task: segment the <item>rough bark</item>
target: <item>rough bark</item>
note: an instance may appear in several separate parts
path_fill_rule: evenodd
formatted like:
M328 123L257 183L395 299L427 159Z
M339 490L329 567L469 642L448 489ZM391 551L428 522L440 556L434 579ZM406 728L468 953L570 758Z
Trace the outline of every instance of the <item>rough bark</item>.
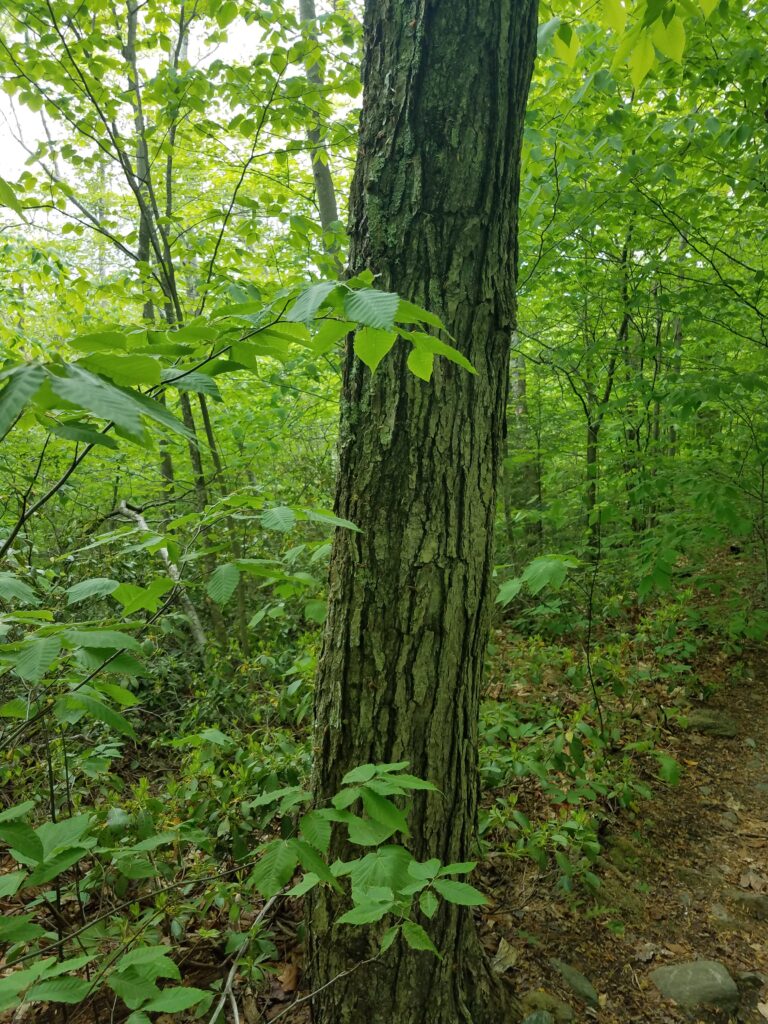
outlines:
M536 0L368 0L365 17L364 96L359 154L351 198L351 271L372 268L382 288L394 290L440 314L477 371L476 376L440 359L429 384L412 376L406 368L407 344L399 343L372 377L348 345L344 370L336 509L361 527L361 534L338 531L331 561L329 611L316 693L316 794L322 801L337 791L344 771L359 763L408 760L413 771L440 787L440 794L418 795L411 813L411 849L419 859L466 860L473 851L478 792L477 726L482 666L488 636L496 491L503 448L510 343L513 327L520 146L526 97L535 53ZM339 908L332 895L317 894L310 907L310 967L314 989L313 1019L320 1024L495 1024L516 1019L516 1010L487 967L469 911L446 905L427 926L444 959L396 945L380 960L336 978L375 952L375 937L363 929L333 925Z

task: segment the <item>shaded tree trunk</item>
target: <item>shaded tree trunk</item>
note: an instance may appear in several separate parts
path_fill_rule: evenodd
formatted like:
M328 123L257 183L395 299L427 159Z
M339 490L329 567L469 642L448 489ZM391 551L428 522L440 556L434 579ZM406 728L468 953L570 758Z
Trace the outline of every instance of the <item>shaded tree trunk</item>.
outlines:
M478 793L477 728L482 667L488 638L496 492L502 455L511 335L514 327L514 291L520 147L526 98L535 54L536 0L368 0L365 17L364 96L359 154L351 200L351 270L373 269L380 285L437 311L478 372L474 375L440 359L429 384L412 376L406 367L407 344L400 341L372 377L348 344L344 369L336 510L361 526L361 534L338 530L331 562L329 611L316 691L315 792L320 801L334 794L349 767L365 762L410 761L411 770L438 785L440 793L418 795L410 816L413 855L448 862L468 859L474 848ZM333 895L320 891L310 903L310 967L314 989L313 1020L319 1024L498 1024L516 1019L517 1010L486 963L469 910L445 905L427 926L444 960L395 944L382 960L337 977L376 952L375 936L364 929L333 925L340 906ZM333 853L344 856L337 836Z

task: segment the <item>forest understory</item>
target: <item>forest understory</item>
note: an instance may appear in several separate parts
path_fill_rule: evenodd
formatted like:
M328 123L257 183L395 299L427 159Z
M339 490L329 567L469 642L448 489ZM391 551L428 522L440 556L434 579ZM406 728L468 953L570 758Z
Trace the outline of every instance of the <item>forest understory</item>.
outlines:
M614 671L625 678L640 669L646 681L642 691L600 685L597 705L585 682L574 688L572 667L585 659L579 638L524 637L502 621L493 632L483 713L481 830L484 854L473 879L488 900L476 913L482 941L495 970L520 999L531 1022L600 1020L606 1024L697 1022L760 1024L768 1018L768 654L764 644L737 642L700 624L704 621L727 623L728 608L750 604L750 586L732 586L748 567L726 552L699 579L689 579L682 599L634 613L596 637L593 654L598 664L610 654ZM311 1021L301 902L279 895L265 904L256 897L239 917L238 929L245 930L266 908L272 965L254 974L221 947L222 911L208 900L209 914L188 918L183 939L161 930L156 936L184 971L185 984L216 989L226 978L243 1024L277 1020L298 1024ZM168 763L166 744L144 746L111 766L121 789L141 790L159 831L190 810L183 803L161 810L160 800L184 765ZM723 965L713 991L700 976L681 980L693 1003L688 1009L664 997L652 975L658 968L682 966L702 961ZM308 737L303 725L286 728L276 722L255 727L251 742L300 750ZM69 1024L127 1020L128 1014L102 995L68 1012ZM27 1005L0 1017L15 1024L63 1020L60 1007ZM233 786L225 762L211 762L206 771L215 788ZM193 860L174 865L175 881L203 873ZM160 1016L159 1022L200 1020L199 1014ZM136 911L151 896L135 881ZM74 929L76 908L70 895L63 912ZM14 898L0 901L5 915L21 911ZM613 738L607 751L597 738L601 720L605 735ZM236 869L232 860L219 863L223 878ZM260 706L264 694L244 698L244 705ZM225 735L213 728L211 754ZM575 759L574 737L582 736L584 748ZM225 787L224 808L238 797ZM13 872L13 861L4 857L1 872ZM385 953L373 969L388 970Z

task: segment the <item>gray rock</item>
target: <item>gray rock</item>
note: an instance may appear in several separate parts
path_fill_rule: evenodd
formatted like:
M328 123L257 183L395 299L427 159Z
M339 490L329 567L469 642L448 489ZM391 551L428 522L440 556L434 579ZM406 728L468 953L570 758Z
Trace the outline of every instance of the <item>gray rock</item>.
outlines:
M571 1007L566 1003L550 993L542 989L528 991L521 999L521 1004L524 1012L531 1014L538 1011L550 1014L558 1024L570 1024L574 1019L574 1013Z
M739 1001L739 990L727 970L721 963L714 961L698 960L689 963L660 967L650 973L650 978L664 996L687 1008L693 1008L703 1005L710 1004L727 1008L735 1008Z
M549 961L553 967L560 973L564 980L577 996L589 1005L595 1008L599 1008L599 1001L598 994L591 982L580 972L563 961L554 958Z
M724 738L735 738L738 733L738 727L734 719L722 712L703 709L692 709L686 714L688 730L710 736Z
M714 928L719 932L737 931L742 931L744 927L743 922L734 915L729 912L726 907L721 904L717 903L712 905L709 914L710 920Z
M729 896L739 910L740 910L748 916L759 921L768 921L768 895L743 891L734 889L729 891Z
M544 1010L538 1010L526 1017L522 1024L556 1024L554 1015Z
M768 975L758 971L737 971L735 979L739 988L743 988L749 990L761 990L768 982Z

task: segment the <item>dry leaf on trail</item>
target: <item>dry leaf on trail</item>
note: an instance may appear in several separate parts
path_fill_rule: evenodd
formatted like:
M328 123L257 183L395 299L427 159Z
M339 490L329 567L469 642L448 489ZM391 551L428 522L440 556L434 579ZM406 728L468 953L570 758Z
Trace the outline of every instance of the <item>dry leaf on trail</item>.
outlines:
M503 937L501 937L498 949L492 960L492 968L497 974L502 974L516 964L520 952L515 948Z
M298 985L300 971L298 965L294 962L289 962L284 968L277 978L285 993L291 993L295 991Z
M768 889L768 879L750 867L740 875L739 884L741 888L747 889L751 889L756 892L761 893Z
M764 1019L768 1020L768 1003L757 1003L757 1009L760 1014Z

